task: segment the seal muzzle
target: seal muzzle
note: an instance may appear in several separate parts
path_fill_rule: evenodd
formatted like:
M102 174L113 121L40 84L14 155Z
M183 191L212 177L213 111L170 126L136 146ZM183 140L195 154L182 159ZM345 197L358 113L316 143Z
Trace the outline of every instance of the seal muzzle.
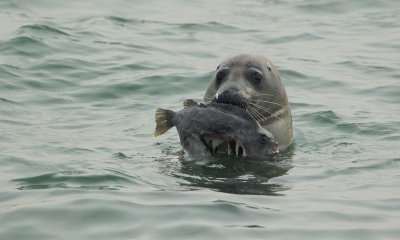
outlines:
M233 86L218 91L212 100L212 102L220 103L229 104L241 107L241 108L245 108L246 99L245 98L239 89L240 88L234 87Z

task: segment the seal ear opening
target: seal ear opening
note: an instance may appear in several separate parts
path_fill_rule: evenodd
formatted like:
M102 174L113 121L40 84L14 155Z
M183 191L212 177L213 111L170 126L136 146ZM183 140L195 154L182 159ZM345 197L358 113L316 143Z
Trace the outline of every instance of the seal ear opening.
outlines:
M156 126L154 134L155 138L156 137L163 134L164 133L174 126L171 119L174 113L172 112L174 111L158 108L156 109L155 118Z

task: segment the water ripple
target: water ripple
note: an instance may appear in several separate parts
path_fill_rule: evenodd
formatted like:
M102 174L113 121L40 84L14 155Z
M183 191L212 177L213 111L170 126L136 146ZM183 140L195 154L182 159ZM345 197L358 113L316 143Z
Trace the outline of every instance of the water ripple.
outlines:
M31 25L26 25L19 28L17 32L18 35L30 35L30 34L46 36L50 35L57 36L59 35L64 36L69 36L69 34L54 27L48 26L49 25L38 24L35 24Z
M399 146L400 137L399 106L399 17L397 0L374 1L306 0L192 1L188 5L179 0L163 1L53 1L49 0L29 1L1 0L0 5L0 175L0 239L236 239L285 239L399 239ZM178 134L173 129L156 140L151 136L154 129L154 108L181 109L183 100L190 98L201 100L219 62L224 58L243 52L261 54L271 58L278 68L289 97L294 125L294 142L287 151L265 161L235 158L217 158L215 162L197 163L182 155Z
M110 190L117 190L124 187L122 185L134 183L131 180L125 177L114 175L116 174L95 174L83 175L83 172L69 171L68 172L50 173L32 177L16 179L12 180L19 185L18 189L21 190L47 189L56 188L82 188L87 189Z
M20 55L29 57L40 58L44 56L51 50L49 46L42 40L38 38L34 37L23 36L19 36L6 41L0 42L0 50L3 54L12 55Z

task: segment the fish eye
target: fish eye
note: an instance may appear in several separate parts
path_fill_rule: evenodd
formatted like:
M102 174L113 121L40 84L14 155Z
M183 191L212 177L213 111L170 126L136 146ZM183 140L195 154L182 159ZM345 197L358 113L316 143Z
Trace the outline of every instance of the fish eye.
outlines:
M264 134L261 134L260 137L261 137L260 142L263 144L267 144L269 140L268 136Z

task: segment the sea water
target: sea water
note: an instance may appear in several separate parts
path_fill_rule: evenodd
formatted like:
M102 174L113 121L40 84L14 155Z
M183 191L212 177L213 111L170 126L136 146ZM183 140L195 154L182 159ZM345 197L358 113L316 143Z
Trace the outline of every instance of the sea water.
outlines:
M0 239L114 239L400 239L400 4L398 0L375 1L313 0L185 1L181 0L161 1L101 1L1 0L0 9ZM276 65L286 88L292 111L294 127L294 140L289 149L269 161L250 161L234 158L217 159L209 164L199 164L179 156L180 147L178 135L174 129L157 138L153 138L155 109L159 107L180 110L184 99L201 100L218 64L225 58L240 53L253 53L269 57Z

